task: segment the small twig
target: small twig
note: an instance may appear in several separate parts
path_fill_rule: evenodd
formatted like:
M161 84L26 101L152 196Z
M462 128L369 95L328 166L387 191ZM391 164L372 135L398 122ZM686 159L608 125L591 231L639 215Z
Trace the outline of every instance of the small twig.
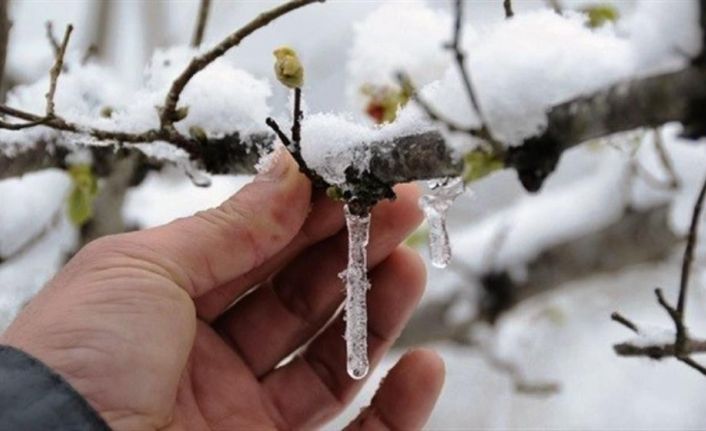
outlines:
M512 18L514 15L512 4L512 0L503 0L503 5L506 19Z
M478 117L481 124L480 133L485 136L496 155L502 155L504 152L499 142L494 138L482 111L472 84L471 76L465 65L465 56L460 46L462 35L463 0L455 0L455 15L453 39L445 47L453 52L458 71L461 76L465 91Z
M205 31L206 25L208 18L210 7L211 0L201 0L196 23L196 27L195 27L191 42L191 46L195 48L199 47L201 45Z
M272 129L298 164L300 172L304 173L310 180L315 187L320 188L325 188L330 185L318 174L313 170L309 168L301 153L301 150L299 142L294 143L294 138L290 139L282 130L276 121L269 116L266 120L266 124ZM294 132L294 125L291 130Z
M165 99L163 108L160 115L160 121L163 129L167 128L175 122L176 117L176 110L182 91L194 76L233 47L238 45L244 39L257 30L267 25L276 19L290 12L307 5L317 2L322 2L326 0L292 0L261 14L253 20L227 37L214 47L202 54L194 58L173 82Z
M675 190L675 186L671 180L665 181L659 179L648 170L636 159L631 159L630 166L634 175L643 180L649 187L660 190Z
M272 129L281 141L285 147L287 147L291 151L292 144L289 138L281 129L276 121L273 118L269 117L266 120L266 124Z
M482 132L480 129L462 126L447 118L433 108L430 103L423 99L409 77L403 73L398 73L397 76L398 81L402 87L407 89L412 98L432 121L440 123L451 132L468 134L478 138L483 139Z
M564 14L563 13L563 8L560 2L560 0L545 0L548 5L552 8L554 12L560 15Z
M46 36L52 48L53 52L55 58L59 56L60 49L60 45L54 33L53 29L53 25L52 21L47 21L45 24L46 32Z
M58 79L61 73L63 66L64 58L70 37L74 27L69 23L65 31L62 43L57 52L55 62L50 71L50 85L49 90L46 95L46 117L49 118L54 117L55 113L55 105L54 100Z
M677 359L684 363L706 376L706 367L705 367L698 363L690 357L687 356L683 357L679 357L678 355Z
M301 152L301 147L300 145L301 141L301 122L303 119L303 113L301 107L302 92L301 88L298 87L294 89L294 101L293 124L291 129L292 135L292 142L294 151Z
M91 44L86 51L84 55L81 60L81 64L83 65L87 64L89 60L90 60L98 54L98 48L95 44Z
M618 312L613 312L611 315L611 319L621 324L637 334L639 334L638 326Z
M654 137L653 141L655 148L655 150L664 169L667 173L670 179L669 185L672 189L676 189L680 187L680 181L673 163L666 150L660 128L654 128Z

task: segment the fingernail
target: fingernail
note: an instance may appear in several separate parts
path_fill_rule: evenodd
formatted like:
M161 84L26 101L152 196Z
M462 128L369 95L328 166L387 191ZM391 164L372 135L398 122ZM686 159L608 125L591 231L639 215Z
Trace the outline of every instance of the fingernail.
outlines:
M273 152L261 157L255 167L258 173L255 179L257 181L270 181L282 179L286 174L289 168L290 161L288 159L285 148L281 145L277 144Z

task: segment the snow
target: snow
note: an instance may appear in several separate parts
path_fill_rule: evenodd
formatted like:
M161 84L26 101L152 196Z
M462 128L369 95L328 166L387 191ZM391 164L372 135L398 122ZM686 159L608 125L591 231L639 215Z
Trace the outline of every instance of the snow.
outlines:
M563 17L546 10L527 13L480 31L477 38L462 48L468 53L466 64L480 107L496 138L509 145L519 144L526 138L539 133L546 127L546 111L549 107L579 95L589 93L628 76L633 70L629 42L605 31L598 32L585 28L583 15L568 13ZM457 123L471 127L479 127L480 123L463 88L457 68L451 67L440 80L422 89L422 96L447 118ZM472 149L474 142L456 142L459 150Z
M20 178L16 178L0 181L0 195L4 204L3 209L0 213L0 258L6 258L13 255L20 250L33 238L40 234L61 209L69 191L70 180L66 174L58 170L48 170L40 172L28 174Z
M41 234L35 244L31 247L14 256L0 265L0 332L2 332L21 309L53 276L64 265L66 255L75 248L77 240L76 229L66 217L63 205L59 207L60 212L56 223L50 225L54 229L47 229L45 233ZM34 224L43 229L45 225ZM3 235L3 239L13 237ZM32 220L32 216L27 219ZM17 232L23 234L26 232Z
M426 220L429 226L429 241L431 260L432 264L439 268L444 268L449 262L451 258L451 250L446 225L446 215L453 202L464 190L464 184L461 178L434 180L429 182L431 191L420 198L419 205L425 214Z
M347 371L350 377L357 380L364 378L368 374L369 364L367 348L367 314L366 297L370 284L367 277L367 247L369 238L370 214L359 216L351 213L347 204L344 209L348 234L348 262L346 270L339 275L346 285L345 316L346 325L345 332L347 355Z
M532 261L542 251L552 246L597 230L617 220L622 216L626 203L627 187L621 187L626 181L629 170L626 158L611 148L605 148L598 167L589 175L557 190L548 190L536 195L525 195L510 207L474 224L450 238L457 260L465 265L471 272L482 273L490 269L506 268ZM490 263L486 257L489 250L496 250L494 257ZM500 239L499 249L495 248Z
M123 207L123 216L127 224L145 228L153 227L167 223L177 218L191 215L198 211L217 206L253 179L249 176L213 176L211 185L208 189L194 187L176 168L168 168L160 172L151 172L140 186L129 191Z
M652 325L638 325L639 332L637 336L627 340L625 342L638 347L644 347L664 345L675 343L676 335L674 328L668 328Z
M440 46L451 38L451 18L446 11L431 10L422 0L406 1L403 8L396 2L384 2L364 19L354 25L354 37L346 68L347 79L346 94L353 109L360 111L363 105L362 87L368 85L398 87L395 74L404 70L418 86L425 85L439 78L450 64L451 58Z
M351 166L361 172L368 169L370 157L370 144L388 142L398 136L420 133L431 129L432 125L426 119L423 113L414 107L402 110L396 122L382 126L366 125L356 122L348 116L329 113L317 113L306 116L302 124L302 155L309 167L315 171L331 184L345 186L346 181L345 170Z

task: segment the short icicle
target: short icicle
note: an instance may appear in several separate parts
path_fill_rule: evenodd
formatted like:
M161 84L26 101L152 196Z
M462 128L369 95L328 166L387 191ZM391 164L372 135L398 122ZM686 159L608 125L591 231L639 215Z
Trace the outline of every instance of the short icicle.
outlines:
M429 243L431 259L432 264L436 267L443 268L447 266L451 258L451 250L446 225L446 216L449 209L454 201L464 190L464 181L460 178L446 178L448 179L434 180L429 181L430 192L420 198L419 204L425 215L429 228Z
M349 242L347 269L339 275L346 285L345 319L346 323L345 335L347 354L347 372L354 380L362 379L367 375L369 368L367 349L367 316L366 295L370 285L367 276L367 246L369 238L370 214L361 216L352 213L347 204L344 208Z

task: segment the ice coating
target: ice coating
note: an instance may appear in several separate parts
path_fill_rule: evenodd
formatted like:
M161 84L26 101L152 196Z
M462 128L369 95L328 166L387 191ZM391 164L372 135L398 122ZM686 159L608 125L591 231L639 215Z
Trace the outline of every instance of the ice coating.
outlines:
M344 208L349 241L349 251L347 268L339 275L345 283L346 287L345 319L346 323L345 335L347 354L347 372L354 380L362 379L367 375L369 368L367 349L367 314L366 295L370 285L367 276L367 246L369 238L370 215L359 216L352 213L347 204Z
M464 184L461 178L450 178L439 180L431 180L429 184L431 191L420 198L419 205L425 215L429 228L429 242L431 261L434 266L440 268L446 267L451 258L451 250L446 225L446 215L450 207L454 201L464 190Z

